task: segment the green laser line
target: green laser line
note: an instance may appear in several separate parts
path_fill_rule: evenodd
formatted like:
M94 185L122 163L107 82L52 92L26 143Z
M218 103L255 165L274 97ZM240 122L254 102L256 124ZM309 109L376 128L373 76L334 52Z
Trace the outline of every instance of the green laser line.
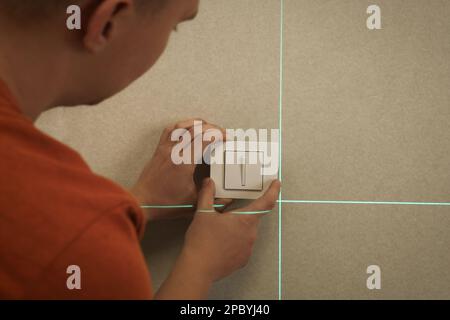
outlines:
M235 211L227 212L227 214L248 215L252 215L267 214L271 212L271 210L264 210L262 211ZM214 210L210 210L204 209L206 210L197 210L198 213L218 213Z
M281 182L282 178L282 121L283 99L283 80L284 50L284 0L281 0L280 5L280 49L279 56L280 54L279 79L279 108L278 112L279 122L279 170L278 177ZM278 235L278 299L282 301L282 203L281 198L282 200L281 189L279 194L278 209L278 228L279 226Z
M403 201L374 201L352 200L298 200L280 199L277 200L279 207L281 203L302 204L350 204L373 205L406 205L429 206L450 206L450 202L425 202ZM150 209L166 209L189 208L194 208L194 205L142 205L141 208ZM215 208L222 208L226 205L216 204L212 206ZM254 211L255 214L264 213L268 213L265 211Z
M189 208L193 208L196 206L192 205L142 205L141 208L146 209L172 209ZM221 208L225 206L225 205L220 204L216 204L212 206L215 208Z
M307 204L351 204L374 205L408 205L429 206L450 206L450 202L422 202L400 201L365 201L343 200L277 200L280 202L284 203Z
M271 210L264 210L262 211L232 211L231 213L235 214L250 215L264 214L268 214L271 213Z

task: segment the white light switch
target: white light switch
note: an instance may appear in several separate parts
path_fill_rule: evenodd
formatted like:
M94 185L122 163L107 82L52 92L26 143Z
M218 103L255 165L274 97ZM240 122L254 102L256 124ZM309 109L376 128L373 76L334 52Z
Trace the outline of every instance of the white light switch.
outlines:
M278 145L270 142L268 144L240 141L228 141L219 147L214 148L211 154L212 161L210 168L210 176L214 180L216 187L216 198L246 199L256 199L262 196L269 187L272 181L276 179L278 174L278 168L277 164L278 154L277 155Z
M259 191L263 190L263 180L261 160L261 153L257 151L225 151L224 182L224 190L240 190Z

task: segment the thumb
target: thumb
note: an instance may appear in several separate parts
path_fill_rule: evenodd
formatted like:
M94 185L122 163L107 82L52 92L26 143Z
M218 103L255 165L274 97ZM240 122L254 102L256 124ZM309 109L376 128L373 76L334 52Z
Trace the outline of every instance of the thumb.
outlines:
M197 212L202 211L209 211L213 210L215 191L215 185L213 180L209 178L206 178L203 182L202 187L199 193L197 207Z
M280 181L276 180L271 183L269 188L263 196L254 201L249 205L241 210L245 212L254 212L255 214L251 214L243 217L242 218L248 221L254 221L261 217L261 214L256 214L258 212L262 213L265 211L269 211L273 209L278 198L281 186ZM235 212L238 213L239 211Z

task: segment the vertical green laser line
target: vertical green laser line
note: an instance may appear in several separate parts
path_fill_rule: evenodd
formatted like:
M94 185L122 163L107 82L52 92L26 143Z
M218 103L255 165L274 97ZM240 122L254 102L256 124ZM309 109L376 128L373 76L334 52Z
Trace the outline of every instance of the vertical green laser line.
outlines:
M282 180L282 116L283 94L283 53L284 41L283 37L284 29L284 0L280 0L280 51L279 82L279 108L278 112L279 128L279 172L278 176L280 181ZM278 205L278 228L279 226L278 235L278 299L282 301L282 203L281 198L282 200L281 189L280 191Z

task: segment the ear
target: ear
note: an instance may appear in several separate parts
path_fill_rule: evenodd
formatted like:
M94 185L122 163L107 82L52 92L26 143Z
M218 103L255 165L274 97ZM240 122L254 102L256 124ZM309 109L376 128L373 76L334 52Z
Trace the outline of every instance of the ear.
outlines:
M94 8L87 22L86 32L83 38L83 41L85 48L92 52L99 52L104 48L112 37L114 30L123 14L130 10L134 4L133 0L102 0L99 5Z

